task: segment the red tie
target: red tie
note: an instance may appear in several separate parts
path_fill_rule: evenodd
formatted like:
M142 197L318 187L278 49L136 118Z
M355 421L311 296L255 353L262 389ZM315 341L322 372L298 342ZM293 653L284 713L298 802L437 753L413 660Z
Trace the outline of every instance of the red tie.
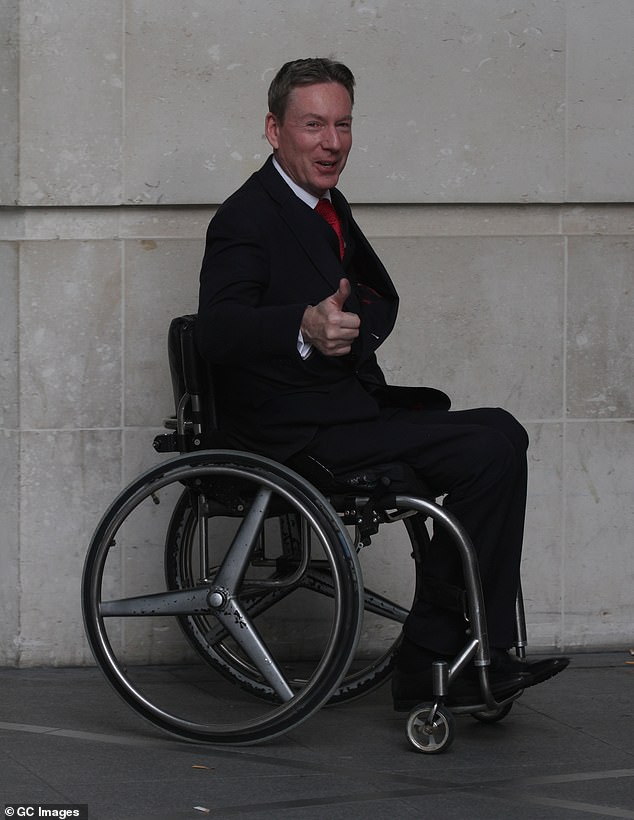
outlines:
M318 201L315 209L328 223L337 235L339 242L340 258L343 259L345 247L341 225L339 218L332 204L328 199L323 198Z

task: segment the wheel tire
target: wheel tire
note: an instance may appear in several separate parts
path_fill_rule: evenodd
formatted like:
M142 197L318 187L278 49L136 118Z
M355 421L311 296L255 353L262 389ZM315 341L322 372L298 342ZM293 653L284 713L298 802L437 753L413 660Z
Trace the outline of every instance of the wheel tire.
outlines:
M410 742L417 751L427 754L436 754L446 751L453 742L455 731L455 719L452 713L446 707L440 706L436 708L432 723L428 722L434 706L422 704L410 713L407 723L407 735Z

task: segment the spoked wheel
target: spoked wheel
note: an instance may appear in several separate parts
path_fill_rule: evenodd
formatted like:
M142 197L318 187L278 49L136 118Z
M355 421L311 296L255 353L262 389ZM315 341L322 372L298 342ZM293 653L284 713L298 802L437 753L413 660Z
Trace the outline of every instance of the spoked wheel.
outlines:
M407 733L409 741L418 751L428 754L435 754L445 751L453 742L455 731L455 719L452 713L446 707L421 704L410 713L407 724Z
M115 689L131 707L160 728L192 741L241 744L265 740L294 728L328 700L337 687L355 651L359 636L362 586L355 550L344 527L326 500L306 480L279 464L253 455L230 451L209 451L179 456L141 475L120 494L107 511L92 538L84 568L82 600L86 632L96 660ZM162 569L162 542L167 522L161 515L165 507L172 510L184 487L195 501L202 521L211 518L225 523L212 533L197 524L198 565L194 567L193 547L177 588L167 588ZM248 697L193 651L178 625L180 621L202 631L210 642L225 641L239 661L255 671L271 694L267 701ZM258 618L259 610L270 606L269 597L283 599L287 588L299 586L312 565L317 565L334 593L319 613L293 608L272 630ZM301 531L300 549L290 556L281 543L274 547L267 532L280 515L288 516ZM297 659L296 636L305 634L305 649ZM297 634L283 640L288 628L294 628ZM319 630L310 629L314 620Z
M362 641L346 675L330 698L331 704L356 698L374 689L391 675L395 650L400 642L401 628L410 608L413 591L403 593L402 582L395 567L400 552L406 562L427 536L423 517L407 515L400 520L382 526L372 545L359 553L364 576ZM272 643L298 641L301 625L291 616L293 609L312 613L311 629L301 637L305 654L314 652L309 642L324 639L320 635L329 620L318 623L328 611L337 592L329 569L320 556L311 556L305 572L292 583L275 585L276 579L288 572L288 567L297 565L304 553L301 519L296 513L282 512L263 535L258 554L260 573L266 573L271 586L254 589L245 606L261 633L267 635ZM174 589L189 588L201 572L199 560L201 531L206 533L208 565L204 571L212 576L216 571L217 556L213 545L224 543L220 534L230 525L223 512L186 489L175 507L166 538L165 569L168 586ZM275 691L212 614L180 616L181 626L192 645L205 661L246 690L264 699L275 699ZM285 667L287 678L294 691L306 685L302 666L295 657Z

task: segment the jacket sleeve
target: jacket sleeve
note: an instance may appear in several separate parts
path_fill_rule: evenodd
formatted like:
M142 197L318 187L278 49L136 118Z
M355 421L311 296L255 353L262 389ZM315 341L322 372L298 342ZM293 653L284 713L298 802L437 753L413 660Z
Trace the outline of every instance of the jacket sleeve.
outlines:
M201 272L197 329L197 342L201 354L212 363L228 365L280 357L299 357L297 346L298 334L306 304L267 303L270 283L271 257L265 233L255 220L250 220L238 213L239 208L220 208L209 226Z

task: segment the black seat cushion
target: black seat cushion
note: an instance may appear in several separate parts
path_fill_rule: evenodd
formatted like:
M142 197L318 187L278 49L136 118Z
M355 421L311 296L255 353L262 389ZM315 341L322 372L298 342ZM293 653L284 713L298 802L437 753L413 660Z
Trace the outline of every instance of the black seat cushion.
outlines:
M421 497L432 497L431 491L416 475L410 466L402 462L383 463L364 468L336 474L313 456L299 453L287 462L289 466L313 484L324 494L343 493L369 494L375 496L382 494L403 494Z

